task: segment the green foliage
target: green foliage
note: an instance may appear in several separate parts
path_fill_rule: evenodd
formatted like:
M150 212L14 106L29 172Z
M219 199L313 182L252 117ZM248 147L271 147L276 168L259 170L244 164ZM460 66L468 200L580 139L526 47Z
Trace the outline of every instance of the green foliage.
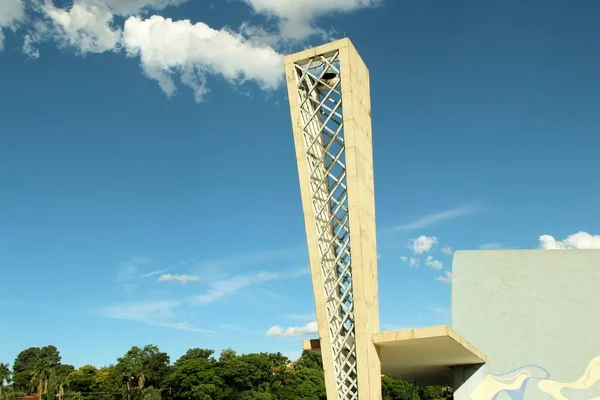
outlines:
M419 388L419 395L422 400L438 400L445 399L446 395L443 387L439 386L427 386Z
M141 391L144 387L153 386L159 386L169 370L170 358L167 353L161 352L157 346L151 345L147 345L142 348L135 346L130 349L125 355L117 360L116 369L127 382L130 387L135 385Z
M162 400L161 390L157 389L153 387L143 388L141 395L141 400Z
M23 351L15 359L13 371L5 364L0 364L0 380L8 382L13 375L15 384L11 387L0 387L0 400L21 400L25 394L40 393L42 400L327 400L321 356L305 351L297 361L293 362L281 353L256 353L239 355L232 349L223 350L217 360L212 349L192 348L172 364L168 355L152 344L142 347L134 346L113 365L101 368L90 365L77 368L62 363L57 347L30 348ZM444 398L444 390L438 386L421 388L400 379L382 377L383 400L439 400Z
M175 363L166 377L162 386L171 388L172 396L174 400L192 400L196 399L205 400L211 400L217 398L218 393L223 389L223 381L218 374L217 367L217 361L212 357L212 352L206 351L201 351L204 349L191 349Z
M27 349L18 354L13 365L13 385L16 390L22 391L28 394L39 393L43 393L47 386L50 373L52 369L58 367L61 362L61 357L58 349L54 346L50 345L41 348L33 347Z
M419 388L412 383L405 381L401 379L384 376L382 379L382 390L383 400L420 400L419 393Z
M0 395L5 382L10 383L12 378L12 372L9 365L10 364L0 363Z

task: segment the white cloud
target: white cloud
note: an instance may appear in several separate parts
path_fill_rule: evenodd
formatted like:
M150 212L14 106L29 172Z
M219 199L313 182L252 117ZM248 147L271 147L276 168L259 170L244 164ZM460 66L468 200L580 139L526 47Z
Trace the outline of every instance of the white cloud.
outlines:
M313 321L304 326L300 327L291 327L283 328L279 326L274 326L268 329L266 333L267 336L280 337L290 337L299 336L318 333L317 321Z
M441 270L443 267L443 263L439 261L434 259L432 256L428 256L425 263L426 263L426 265L432 268L437 270Z
M128 281L133 279L134 275L137 274L140 267L150 264L152 262L150 259L143 257L139 257L131 257L127 262L123 264L117 276L117 280L122 281Z
M400 259L404 264L408 263L410 267L412 267L416 268L420 267L420 262L419 258L415 257L411 257L401 256Z
M129 320L161 325L174 318L174 309L180 303L177 301L155 301L153 302L144 302L135 304L121 305L113 306L101 311L101 314L106 317L117 319Z
M600 235L595 235L585 232L579 232L569 236L563 240L556 240L553 236L547 235L539 236L540 248L552 250L557 249L600 249Z
M135 304L117 305L98 311L99 315L109 318L133 321L145 323L152 325L168 328L197 332L210 333L211 330L195 327L188 322L172 323L171 321L176 318L175 310L182 302L178 300L167 300L163 301L145 302Z
M446 254L447 255L452 255L454 253L454 249L452 247L448 246L445 246L441 248L442 253Z
M51 33L61 46L73 49L80 54L95 53L118 50L122 34L121 29L113 26L113 14L104 4L84 1L78 1L68 10L55 7L51 2L46 3L41 9L51 21L53 28Z
M161 282L173 281L177 281L183 284L185 284L188 282L198 281L200 279L196 276L185 275L183 274L181 275L163 274L159 277L158 281Z
M216 30L201 22L193 24L188 20L175 21L158 16L153 16L148 19L143 20L138 17L131 17L124 23L123 44L129 56L139 56L142 68L148 77L157 81L164 92L169 96L175 94L176 86L173 75L179 75L181 82L193 89L196 101L200 101L208 91L205 83L207 75L213 74L220 75L233 83L240 83L252 79L264 90L276 89L283 82L282 56L271 47L258 45L245 40L242 36L224 29Z
M409 248L416 254L422 254L431 251L438 243L438 238L431 236L432 237L422 235L417 238L410 240Z
M193 331L199 331L204 332L204 329L195 328L188 324L177 323L173 322L177 320L178 315L176 311L182 307L199 304L206 304L211 303L221 298L233 295L242 289L247 287L278 278L277 275L265 272L261 272L252 276L237 276L224 280L213 282L207 292L200 295L171 300L143 302L121 305L116 305L97 311L97 313L105 317L116 319L128 320L147 323L160 326ZM135 259L126 265L136 265Z
M171 5L177 5L185 2L187 0L99 0L107 6L114 14L127 15L132 15L137 13L142 10L152 9L159 10Z
M161 326L169 328L177 329L187 331L197 332L204 333L214 333L212 332L214 331L201 328L197 328L193 326L189 323L189 322L185 321L184 322L176 323L177 324L167 323L161 324Z
M465 204L453 209L427 215L409 223L393 227L392 230L405 231L420 229L447 220L470 215L477 213L481 208L479 203L474 202Z
M24 5L21 0L0 0L0 53L4 48L4 29L15 29L17 23L23 19L25 15Z
M444 275L439 277L435 279L443 284L451 284L452 278L452 273L449 271L445 271Z
M265 272L261 272L256 275L250 276L235 276L231 278L217 281L211 284L210 289L203 294L189 298L190 303L203 304L211 303L223 297L231 295L246 287L262 283L268 281L276 279L277 275Z
M333 13L350 12L363 8L375 6L383 1L381 0L305 0L301 1L295 0L243 0L252 7L255 12L276 18L279 26L279 34L283 39L294 40L303 40L313 35L317 35L326 36L327 32L315 26L316 19L322 16Z

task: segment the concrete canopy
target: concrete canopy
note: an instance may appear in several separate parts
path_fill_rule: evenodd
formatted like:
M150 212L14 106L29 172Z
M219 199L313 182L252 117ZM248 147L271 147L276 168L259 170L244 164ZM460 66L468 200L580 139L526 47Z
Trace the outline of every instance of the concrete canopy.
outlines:
M436 326L432 327L404 330L383 332L373 334L372 339L379 351L382 374L388 376L397 377L423 385L451 385L452 375L449 368L459 366L484 364L486 360L485 355L467 342L448 326ZM321 352L319 339L304 340L303 349L319 354Z

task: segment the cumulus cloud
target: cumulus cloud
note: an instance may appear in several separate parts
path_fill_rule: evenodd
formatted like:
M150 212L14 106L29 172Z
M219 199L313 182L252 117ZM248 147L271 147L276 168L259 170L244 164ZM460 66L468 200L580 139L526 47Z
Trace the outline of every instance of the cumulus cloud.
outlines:
M131 17L124 23L123 44L130 57L140 56L142 68L149 78L156 80L166 95L171 97L177 88L172 75L179 75L181 82L193 90L197 101L201 101L203 96L208 92L206 85L206 76L210 74L222 76L234 84L253 79L264 91L278 87L282 81L282 56L271 47L248 42L242 36L224 29L216 30L201 22L193 24L188 20L175 21L158 16L153 16L148 19L143 20L138 17Z
M402 262L406 264L407 262L411 267L418 268L420 265L420 261L418 258L414 257L409 257L403 256L399 258Z
M303 40L313 35L327 36L327 32L320 28L316 27L315 23L316 19L322 16L333 13L351 12L360 9L374 6L382 2L382 0L305 0L301 1L295 0L244 0L247 4L251 6L255 12L263 14L276 19L278 23L279 33L282 39L289 40Z
M443 284L451 284L452 278L452 273L449 271L445 271L444 275L442 276L437 277L436 280Z
M448 246L445 246L441 248L442 253L446 254L447 255L452 255L454 251L452 247Z
M317 321L313 321L301 327L291 327L283 328L279 326L274 326L268 329L266 333L267 336L278 337L290 337L299 336L318 333Z
M580 232L573 234L562 240L558 240L550 235L543 235L539 237L540 248L552 250L559 249L600 249L600 235L595 235L585 232Z
M327 14L349 12L375 5L385 0L302 0L241 0L250 6L255 12L266 16L270 25L254 27L245 22L236 33L226 28L214 29L204 23L185 20L176 21L157 15L150 16L149 11L178 5L188 0L75 0L68 6L56 6L52 0L37 0L32 3L43 17L33 21L28 27L23 38L23 52L31 58L40 57L37 45L45 41L56 41L61 48L81 54L125 51L129 57L139 57L143 73L157 82L168 97L176 92L178 83L191 88L198 103L208 92L207 79L212 75L219 75L235 85L249 81L256 82L260 89L267 91L277 88L283 83L282 55L275 49L288 39L301 40L315 34L325 35L325 31L316 27L316 19ZM14 28L25 15L22 0L0 0L0 52L3 47L5 28ZM127 19L124 25L116 25L123 17Z
M188 282L198 281L200 279L196 276L184 275L182 275L162 274L157 281L162 282L173 281L177 281L183 284L185 284Z
M51 22L52 26L51 32L61 47L73 49L80 54L95 53L101 53L118 49L122 34L121 29L113 26L113 15L106 5L101 3L81 2L75 2L71 8L67 10L55 7L51 1L41 8Z
M422 235L417 238L410 240L409 248L416 254L422 254L430 251L437 245L439 241L436 237Z
M137 13L142 10L147 10L151 9L155 10L159 10L171 5L178 5L185 2L187 0L99 0L109 8L113 14L128 15L132 15Z
M23 19L25 15L24 6L23 2L20 0L0 0L0 52L4 50L4 38L5 40L4 31L6 29L15 29L17 23Z
M426 265L432 268L437 270L441 270L443 267L443 263L439 261L434 259L432 256L428 256L426 259Z

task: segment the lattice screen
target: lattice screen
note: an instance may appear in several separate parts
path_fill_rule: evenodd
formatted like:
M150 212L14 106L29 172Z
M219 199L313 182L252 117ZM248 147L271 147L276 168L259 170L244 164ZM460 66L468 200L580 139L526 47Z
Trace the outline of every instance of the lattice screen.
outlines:
M348 202L345 157L345 150L342 97L341 88L343 77L340 73L339 62L339 50L329 54L317 56L307 62L295 65L295 75L300 104L301 121L307 158L312 201L315 217L323 278L323 288L326 300L328 323L331 340L338 396L340 400L354 400L358 398L354 312Z

